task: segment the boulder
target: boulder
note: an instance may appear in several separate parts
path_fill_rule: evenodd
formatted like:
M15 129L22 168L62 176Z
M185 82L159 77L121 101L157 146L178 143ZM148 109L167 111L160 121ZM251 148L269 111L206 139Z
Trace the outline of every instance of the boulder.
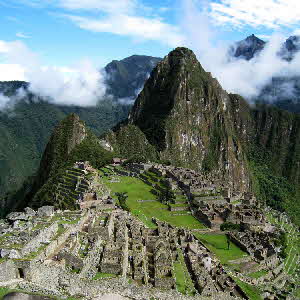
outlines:
M24 210L27 216L32 217L36 216L36 211L30 208L31 207L26 207Z
M8 249L2 249L1 248L0 253L1 258L4 258L9 256L10 252L10 250Z
M19 252L20 251L18 251L14 249L1 249L0 253L0 257L3 258L7 257L11 259L17 259L21 258L21 256Z
M54 206L43 206L38 209L37 214L40 217L49 217L54 215Z
M7 219L11 221L22 220L27 220L28 218L28 216L23 212L11 212L11 213L7 215Z
M21 258L21 256L19 252L20 251L18 251L14 249L12 249L12 251L11 249L8 257L11 259L17 259Z

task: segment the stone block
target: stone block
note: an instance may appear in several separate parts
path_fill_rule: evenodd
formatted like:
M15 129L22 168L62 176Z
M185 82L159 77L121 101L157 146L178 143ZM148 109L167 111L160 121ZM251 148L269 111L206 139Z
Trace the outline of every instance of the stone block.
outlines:
M27 206L24 210L26 214L28 217L32 217L36 216L36 211L28 207Z
M54 215L54 206L43 206L38 209L37 215L40 217L49 217Z
M9 214L8 214L6 218L11 221L20 220L27 220L28 218L28 216L23 212L13 212Z

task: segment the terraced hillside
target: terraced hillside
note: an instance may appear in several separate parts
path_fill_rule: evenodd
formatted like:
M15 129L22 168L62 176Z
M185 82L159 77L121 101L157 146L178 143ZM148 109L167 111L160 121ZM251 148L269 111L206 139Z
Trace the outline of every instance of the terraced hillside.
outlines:
M66 174L60 179L56 189L56 199L60 207L68 207L73 204L78 202L79 198L82 197L83 193L87 192L89 186L89 182L87 178L86 179L87 174L82 170L75 168L70 168L66 170Z

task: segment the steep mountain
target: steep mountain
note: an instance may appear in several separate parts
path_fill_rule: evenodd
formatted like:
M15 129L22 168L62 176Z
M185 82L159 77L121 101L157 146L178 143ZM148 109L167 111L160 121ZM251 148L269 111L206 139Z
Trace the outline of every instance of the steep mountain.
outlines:
M127 124L116 131L117 136L123 131L129 139L131 135L140 136L142 131L147 140L139 138L140 147L131 142L122 147L118 142L113 144L114 148L119 149L123 156L129 156L136 153L136 149L154 147L159 158L165 161L171 161L173 164L213 173L219 178L224 180L237 189L245 190L249 189L249 178L246 161L239 141L236 137L233 121L228 107L230 103L230 97L221 87L217 81L209 73L205 72L192 51L185 48L177 48L164 58L152 72L142 91L139 95L128 118ZM109 140L114 143L114 134L109 134Z
M290 209L293 202L293 210L300 212L300 199L295 200L297 190L299 190L300 120L299 116L263 104L252 109L243 98L237 95L227 94L216 80L209 73L205 72L192 51L185 48L177 48L162 60L152 72L130 113L127 121L120 124L106 136L114 149L121 155L128 158L132 155L141 155L145 158L154 157L153 148L158 159L162 161L169 161L173 164L202 171L214 177L222 180L234 189L243 191L252 190L259 196L262 201L281 209Z
M108 75L107 83L109 87L108 93L113 95L115 98L120 99L128 98L133 101L142 88L145 82L149 76L151 71L157 64L161 59L156 57L138 55L134 55L119 61L115 60L108 64L105 68L105 70Z
M29 83L20 81L0 82L0 93L12 98L20 89L25 91L24 97L15 103L13 111L0 111L0 188L1 192L0 199L0 209L3 213L8 205L10 196L5 193L14 193L22 184L27 177L33 175L37 169L43 152L52 132L57 124L70 113L75 113L79 115L81 119L85 121L94 134L101 135L119 122L127 117L130 107L125 103L115 100L121 98L130 98L129 104L136 96L136 91L142 87L149 73L153 67L159 60L159 58L135 55L126 59L119 61L114 61L106 66L105 68L109 78L107 81L109 94L114 96L114 98L108 97L99 102L96 107L84 107L56 105L50 103L28 92Z
M39 207L45 205L53 205L61 208L57 202L54 195L55 189L67 168L71 167L75 162L88 160L94 168L99 168L106 164L111 162L114 153L108 151L103 148L101 142L86 126L84 122L80 120L79 116L73 113L64 118L55 128L46 147L41 160L37 174L33 178L32 183L29 188L30 189L25 198L21 198L18 202L14 204L16 208L24 207L28 205L32 207ZM70 203L64 207L66 209L75 207L75 203Z
M280 55L285 59L289 61L293 60L293 59L295 55L300 49L300 36L290 36L285 42L282 48Z
M72 106L60 106L48 103L40 99L33 99L28 97L17 103L13 111L9 113L0 111L0 190L2 191L0 198L6 198L6 192L14 192L19 188L27 177L33 175L37 169L43 152L53 130L58 123L70 113L75 113L79 115L81 119L87 122L87 124L96 135L100 135L112 127L127 116L129 107L110 100L101 101L96 107L85 108ZM3 212L6 205L4 200L0 200L1 210Z
M258 38L253 34L245 39L236 43L235 45L231 47L230 51L231 55L237 58L243 58L247 60L250 60L262 50L263 50L266 43L262 40Z

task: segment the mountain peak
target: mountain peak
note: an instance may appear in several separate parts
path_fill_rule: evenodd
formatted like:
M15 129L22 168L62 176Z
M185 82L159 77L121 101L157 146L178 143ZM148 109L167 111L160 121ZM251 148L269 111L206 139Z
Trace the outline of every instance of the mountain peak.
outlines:
M257 40L262 41L260 39L253 34L252 34L245 39L247 40Z
M80 120L79 116L73 112L60 122L53 132L47 145L40 164L39 173L38 177L40 182L39 186L45 183L48 178L52 175L52 172L58 169L60 165L66 161L67 157L72 150L85 139L87 135L87 131L84 122Z
M233 52L233 56L236 57L242 57L248 60L252 59L255 55L263 49L266 42L265 42L257 37L253 34L252 34L245 39L236 43L235 47L234 47L230 50Z

